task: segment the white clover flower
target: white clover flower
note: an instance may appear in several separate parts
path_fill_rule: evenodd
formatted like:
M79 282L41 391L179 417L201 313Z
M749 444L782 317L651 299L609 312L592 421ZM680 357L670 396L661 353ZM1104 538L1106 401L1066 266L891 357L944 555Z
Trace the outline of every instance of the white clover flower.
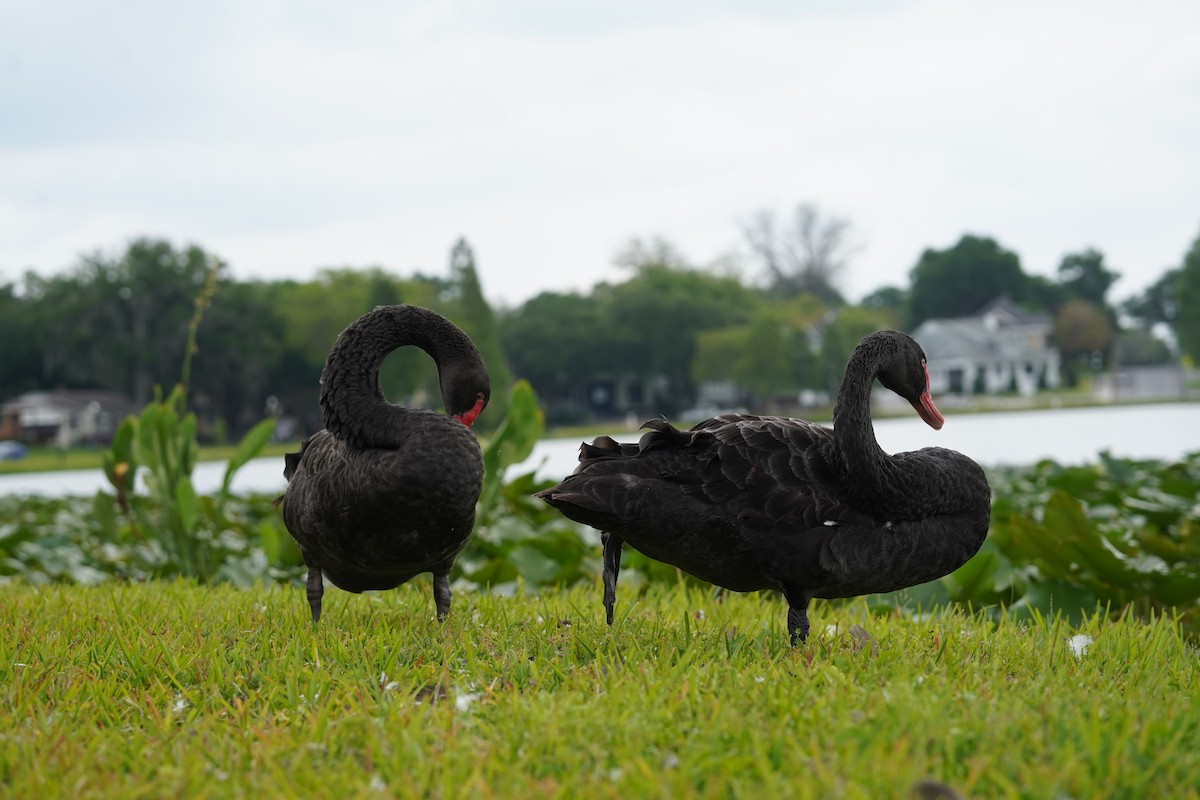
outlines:
M1089 646L1094 642L1093 638L1085 634L1077 634L1068 639L1068 647L1077 660L1081 660L1086 653Z
M471 705L480 697L479 693L468 693L457 694L454 701L456 710L460 712L464 712L468 711Z

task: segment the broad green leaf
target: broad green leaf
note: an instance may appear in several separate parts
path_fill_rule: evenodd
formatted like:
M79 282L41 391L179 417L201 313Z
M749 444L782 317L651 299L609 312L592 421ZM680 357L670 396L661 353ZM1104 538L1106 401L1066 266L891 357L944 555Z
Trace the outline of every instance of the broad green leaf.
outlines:
M190 475L194 468L197 456L197 443L196 439L197 419L195 413L188 413L181 421L173 435L176 439L179 456L177 464L180 471Z
M1047 616L1057 613L1061 613L1074 623L1095 612L1098 605L1098 599L1092 592L1072 584L1058 581L1041 581L1030 585L1022 597L1008 608L1018 617L1026 616L1029 609L1035 609Z
M233 456L228 463L224 475L222 487L222 492L227 493L236 473L249 461L257 456L270 440L276 425L276 420L272 417L261 421L248 431L241 440Z
M189 475L180 475L177 481L175 491L175 500L178 506L180 520L186 533L191 534L195 531L199 515L199 508L198 499Z
M557 561L548 557L536 548L529 546L520 546L511 550L508 555L509 560L525 580L531 584L538 585L547 583L555 577L560 568Z
M1047 502L1044 512L1044 524L1047 530L1056 535L1063 543L1068 545L1070 551L1080 563L1084 564L1104 580L1117 585L1127 582L1132 576L1132 572L1100 541L1100 535L1087 518L1078 500L1062 492L1056 492Z

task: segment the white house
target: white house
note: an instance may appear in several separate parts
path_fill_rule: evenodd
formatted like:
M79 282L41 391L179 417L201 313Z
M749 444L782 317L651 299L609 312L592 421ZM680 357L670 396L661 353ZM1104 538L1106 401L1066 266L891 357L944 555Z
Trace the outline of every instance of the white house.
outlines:
M109 441L118 424L135 409L128 399L116 393L96 390L63 390L51 392L31 392L17 396L0 406L0 439L13 438L32 444L47 444L63 448L85 444L105 443Z
M1053 323L1047 314L1022 310L1005 295L991 302L973 317L926 320L912 334L926 353L932 392L965 394L994 393L1014 390L1024 395L1031 395L1040 388L1056 388L1060 382L1060 353L1050 343Z

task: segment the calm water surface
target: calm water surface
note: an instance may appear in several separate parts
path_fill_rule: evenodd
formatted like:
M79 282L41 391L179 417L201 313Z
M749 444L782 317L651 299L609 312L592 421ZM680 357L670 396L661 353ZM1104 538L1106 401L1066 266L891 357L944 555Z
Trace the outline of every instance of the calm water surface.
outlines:
M1200 403L1173 404L959 415L948 412L944 429L935 432L916 417L881 420L875 424L877 438L884 451L895 452L938 446L958 450L985 465L1020 465L1051 458L1063 463L1081 463L1094 460L1099 451L1107 450L1120 457L1175 459L1200 449ZM0 476L0 494L89 495L108 486L100 469ZM559 478L571 472L578 457L579 439L550 439L539 442L529 460L513 469L519 472L536 468L540 477ZM254 459L239 472L232 487L237 492L276 493L285 488L282 457ZM211 462L197 465L193 477L197 491L210 494L219 488L225 463ZM638 432L615 435L620 440L636 440Z

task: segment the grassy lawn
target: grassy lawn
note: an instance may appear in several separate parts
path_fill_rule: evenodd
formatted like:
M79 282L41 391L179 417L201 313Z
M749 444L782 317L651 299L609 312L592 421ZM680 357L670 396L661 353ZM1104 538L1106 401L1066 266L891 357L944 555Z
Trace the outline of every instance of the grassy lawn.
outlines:
M356 596L329 589L323 621L314 631L300 587L273 586L250 591L172 583L81 587L0 585L0 794L15 797L647 797L908 797L920 779L940 780L967 797L1093 798L1200 797L1200 685L1197 656L1171 622L998 624L956 613L916 623L898 616L870 617L864 605L814 604L812 641L795 651L785 645L784 604L773 596L713 595L681 586L624 592L614 630L604 627L599 587L508 599L458 592L447 624L436 625L427 581L378 595ZM1077 657L1067 642L1080 633L1095 641ZM875 637L872 643L850 635L856 623Z

